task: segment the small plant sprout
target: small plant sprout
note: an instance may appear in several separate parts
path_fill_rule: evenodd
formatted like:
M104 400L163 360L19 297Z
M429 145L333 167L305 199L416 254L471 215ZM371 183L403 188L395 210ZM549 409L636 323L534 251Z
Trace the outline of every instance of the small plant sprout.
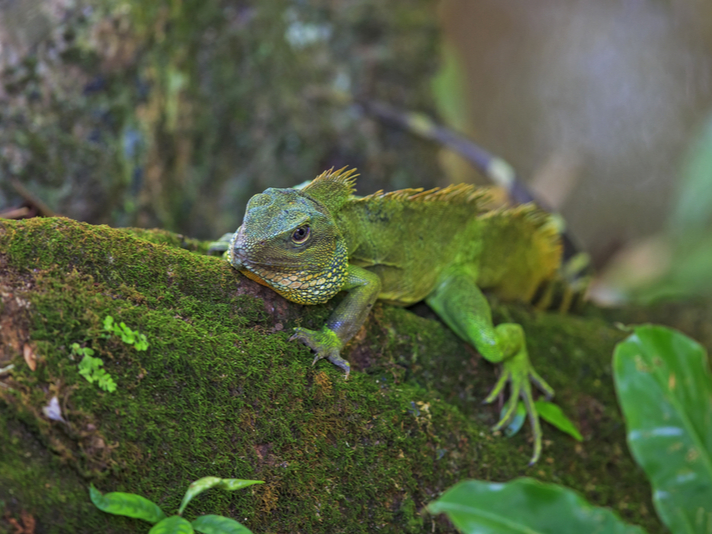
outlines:
M113 379L107 371L101 368L105 363L99 358L92 357L94 350L87 347L82 348L77 342L72 345L72 355L84 356L79 364L79 373L90 383L98 382L96 383L102 390L112 393L118 388Z
M230 491L241 489L256 484L264 484L261 480L223 479L216 477L205 477L191 483L182 501L177 514L169 517L153 502L141 496L131 493L113 492L102 495L92 484L90 488L90 497L93 503L101 510L105 512L144 520L154 525L148 534L190 534L194 532L199 532L205 534L252 534L248 528L233 519L218 515L203 515L190 522L182 517L182 513L191 500L204 491L213 487Z
M139 351L146 351L149 345L146 336L136 331L131 330L124 322L116 323L113 317L109 315L107 315L104 320L104 329L107 333L115 335L121 338L122 342L134 346L135 349Z
M96 382L101 389L108 392L113 392L117 389L117 385L107 371L101 368L105 363L99 358L93 357L95 351L88 347L81 347L79 343L74 343L72 346L72 356L80 356L82 359L79 365L79 372L88 382L92 383ZM133 345L136 350L141 351L146 351L149 345L146 336L136 331L131 330L124 322L116 323L111 315L107 315L104 320L103 327L106 334L102 337L107 337L114 335L118 337L125 343L129 345Z

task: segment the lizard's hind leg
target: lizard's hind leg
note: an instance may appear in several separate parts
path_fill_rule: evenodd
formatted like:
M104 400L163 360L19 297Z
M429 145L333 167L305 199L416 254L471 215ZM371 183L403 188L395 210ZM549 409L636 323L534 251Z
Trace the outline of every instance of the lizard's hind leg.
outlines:
M490 308L486 299L476 284L476 277L465 268L455 267L442 274L435 289L427 298L426 302L457 335L472 345L488 360L493 363L503 363L502 374L485 402L492 402L503 390L508 381L512 387L504 415L493 429L498 430L506 426L515 415L518 398L523 399L530 421L534 439L534 451L530 464L536 462L541 454L542 442L542 433L538 415L534 403L530 380L549 397L553 396L554 391L533 368L529 360L524 332L520 325L513 323L503 323L495 327L492 321Z

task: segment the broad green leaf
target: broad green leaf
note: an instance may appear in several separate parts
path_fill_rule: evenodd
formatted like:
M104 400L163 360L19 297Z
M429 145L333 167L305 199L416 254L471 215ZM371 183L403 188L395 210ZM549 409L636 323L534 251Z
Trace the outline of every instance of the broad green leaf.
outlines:
M653 501L659 516L673 533L708 533L712 531L712 382L706 353L700 345L678 332L662 327L646 325L635 327L633 334L616 346L614 357L614 374L616 390L626 421L628 444L635 459L642 466L653 486Z
M230 491L238 490L251 485L264 483L263 481L234 479L223 479L216 477L204 477L191 483L181 503L178 514L181 514L189 502L196 496L204 491L213 487Z
M166 517L163 511L153 502L141 496L131 493L113 492L102 495L92 484L90 487L90 498L97 508L105 512L144 520L154 524Z
M194 529L190 522L177 515L175 515L164 519L152 527L148 534L194 534Z
M554 426L560 430L570 435L578 441L583 441L581 434L573 423L563 412L559 406L551 402L537 400L534 404L541 418Z
M192 525L195 530L204 534L252 534L251 530L233 519L217 515L202 515L192 522Z
M591 534L595 533L618 534L645 534L644 529L626 524L609 509L592 506L572 490L553 484L545 484L530 478L520 478L505 484L472 480L461 482L449 489L436 501L428 505L429 513L444 513L465 534Z

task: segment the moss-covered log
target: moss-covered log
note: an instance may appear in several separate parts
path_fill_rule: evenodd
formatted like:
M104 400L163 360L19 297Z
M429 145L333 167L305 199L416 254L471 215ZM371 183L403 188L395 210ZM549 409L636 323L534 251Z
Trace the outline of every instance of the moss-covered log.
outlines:
M574 487L596 504L610 506L627 519L660 533L650 501L650 487L626 450L624 428L613 391L610 363L613 345L625 335L602 319L536 312L521 306L495 306L495 315L522 323L530 341L530 352L539 370L556 389L558 402L579 425L586 439L582 445L546 426L544 457L535 467L526 467L531 449L527 431L507 440L488 431L497 418L497 408L479 404L495 380L494 369L423 309L408 310L379 305L346 352L355 367L348 381L327 361L312 367L309 349L288 340L292 326L319 327L334 305L306 307L293 304L235 272L224 260L200 254L200 244L166 232L108 228L59 218L0 222L0 369L14 363L14 368L0 376L0 498L8 518L19 518L23 510L37 519L37 532L146 532L149 525L99 512L89 501L87 488L91 481L102 491L127 491L145 495L173 514L189 482L207 475L265 480L265 484L235 493L209 492L192 501L185 514L189 519L202 513L226 514L244 523L255 532L424 532L454 532L449 524L422 511L423 506L456 481L471 477L502 481L524 474ZM70 348L75 343L93 349L119 387L114 393L105 392L79 375L79 361ZM143 353L102 330L107 315L146 335L151 346ZM57 396L64 421L49 420L42 410Z

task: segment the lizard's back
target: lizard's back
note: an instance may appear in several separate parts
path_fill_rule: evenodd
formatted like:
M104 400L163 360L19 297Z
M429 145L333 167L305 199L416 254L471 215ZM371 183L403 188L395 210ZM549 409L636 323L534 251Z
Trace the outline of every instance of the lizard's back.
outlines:
M560 238L550 215L530 204L507 209L491 190L462 184L429 191L409 189L387 193L380 192L363 198L354 198L344 205L336 216L338 225L346 240L349 253L349 262L377 273L383 284L379 298L398 304L408 305L423 299L431 292L443 270L454 265L465 265L471 269L479 287L493 290L503 298L530 300L541 283L553 277L561 261Z

